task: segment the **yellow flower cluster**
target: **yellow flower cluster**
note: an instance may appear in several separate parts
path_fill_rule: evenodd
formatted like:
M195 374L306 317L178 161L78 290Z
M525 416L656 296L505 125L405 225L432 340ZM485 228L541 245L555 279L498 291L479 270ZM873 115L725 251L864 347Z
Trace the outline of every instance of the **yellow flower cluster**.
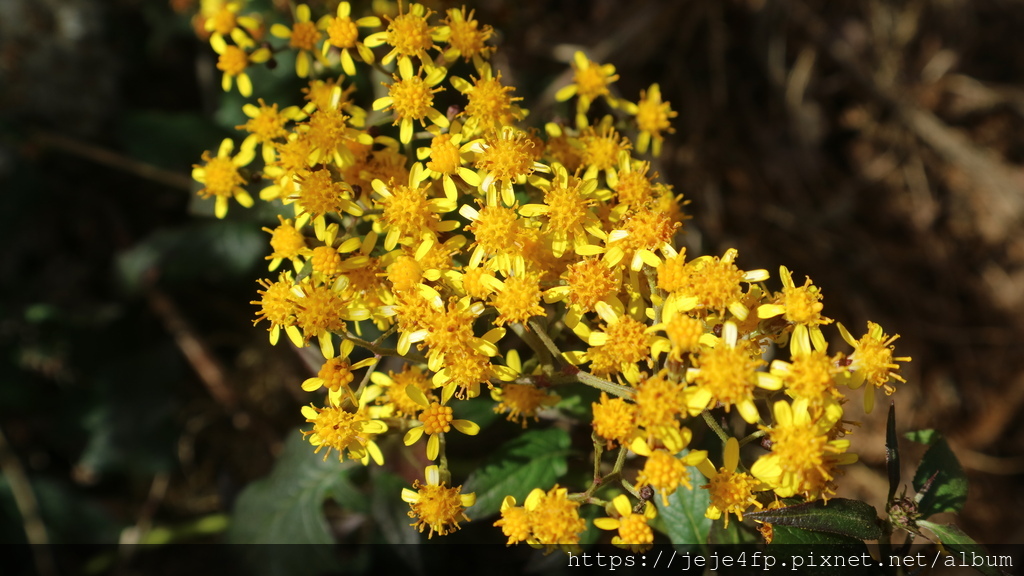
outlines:
M638 487L650 486L665 498L680 488L693 489L686 467L696 465L709 480L711 519L761 506L774 496L813 499L833 496L837 467L857 459L846 450L842 388L866 387L865 409L871 411L878 387L890 395L901 378L891 337L873 322L860 340L839 324L839 333L854 351L828 355L821 290L808 279L798 286L787 268L779 269L780 292L769 289L769 271L740 269L737 250L691 258L679 246L685 202L651 170L647 152L659 153L675 113L655 83L634 102L617 95L615 67L575 53L572 82L556 92L556 101L574 101L575 124L535 123L493 63L492 30L463 7L438 14L421 4L400 4L395 13L356 17L350 2L341 2L334 13L315 16L308 5L298 4L288 22L272 24L268 43L256 44L263 26L257 17L240 16L243 1L223 1L206 21L225 88L252 95L247 67L293 51L296 75L307 80L305 107L246 104L245 137L236 156L230 139L193 171L203 195L216 197L216 216L224 217L231 197L246 207L254 203L245 188L262 181L259 198L287 211L269 231L271 277L260 281L257 322L267 320L272 344L283 330L295 347L316 342L326 361L318 374L301 385L308 392L326 390L325 406L303 408L311 444L364 462L384 460L374 438L390 431L403 431L406 446L427 435L426 457L442 464L427 469L427 482L403 493L420 528L440 535L455 530L472 498L446 485L445 435L452 429L475 435L480 426L454 417L452 405L490 390L497 409L522 423L558 409L557 386L581 383L603 391L591 411L597 451L619 447L642 456ZM511 542L575 545L584 526L564 488L534 489L522 508L507 498L498 523ZM715 408L736 415L733 433L769 437L772 448L743 471L735 437L725 444L724 466L715 468L703 451L684 452L702 415ZM653 503L634 513L624 494L608 504L614 516L599 520L598 527L618 531L614 543L640 551L652 542ZM378 98L362 98L354 78L375 69L385 74ZM403 358L401 373L377 371L382 357ZM763 360L770 346L789 351L788 359ZM613 114L595 118L592 104L605 102Z

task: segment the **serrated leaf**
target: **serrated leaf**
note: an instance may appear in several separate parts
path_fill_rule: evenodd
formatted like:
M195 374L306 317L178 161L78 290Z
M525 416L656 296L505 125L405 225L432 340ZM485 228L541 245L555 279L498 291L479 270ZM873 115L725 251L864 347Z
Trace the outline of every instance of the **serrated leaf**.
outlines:
M876 573L871 566L865 567L858 562L856 566L844 564L837 566L836 558L862 558L870 555L865 543L855 538L830 533L808 530L789 526L773 525L773 541L767 548L766 553L775 557L775 568L782 566L787 571L795 571L803 575L837 576L847 574L860 576ZM827 565L820 553L825 550L830 560Z
M820 545L829 546L830 553L835 546L850 547L866 547L862 540L838 534L804 529L791 526L773 524L773 536L771 546L782 545Z
M682 486L674 493L668 497L669 506L663 506L659 495L654 500L658 509L658 518L662 520L665 533L674 545L699 545L702 552L707 552L707 543L713 521L704 515L711 500L707 490L695 486L691 491ZM696 467L687 467L687 471L691 480L702 477Z
M323 504L328 495L341 483L347 483L345 477L357 464L349 461L341 462L335 457L324 460L322 455L314 454L312 447L298 430L287 439L281 454L270 475L249 485L238 497L227 534L227 542L235 544L319 544L323 546L246 546L247 557L252 559L251 568L261 575L293 574L295 565L302 565L304 571L311 573L323 573L338 569L338 564L328 545L334 543L323 513Z
M963 507L967 499L968 483L962 467L944 438L936 434L932 439L931 445L923 456L913 481L913 485L920 497L918 509L922 516L926 518L934 514L944 512L959 512ZM932 483L923 491L930 479Z
M898 438L896 434L895 409L895 405L893 401L890 405L887 419L886 440L886 461L889 487L886 502L891 503L895 495L897 489L900 483L900 473L901 469L899 448L898 443Z
M520 504L533 488L547 489L554 485L555 481L567 471L566 457L569 451L570 439L566 431L556 428L543 430L531 430L502 445L465 483L463 491L476 493L476 504L466 511L470 518L482 517L497 513L505 496L512 494Z
M831 498L827 503L821 500L770 510L745 514L754 520L772 523L778 526L788 526L821 532L825 532L862 540L879 538L881 534L876 511L871 505L860 501L840 498Z
M988 565L974 566L972 561L977 555L986 559L992 558L986 550L955 525L951 524L940 524L921 519L917 524L931 531L943 546L955 554L962 554L961 558L956 558L957 562L962 561L966 564L971 565L978 571L988 576L999 576L1010 573ZM1001 560L1005 558L1007 567L1012 566L1012 558L1004 556L995 556Z

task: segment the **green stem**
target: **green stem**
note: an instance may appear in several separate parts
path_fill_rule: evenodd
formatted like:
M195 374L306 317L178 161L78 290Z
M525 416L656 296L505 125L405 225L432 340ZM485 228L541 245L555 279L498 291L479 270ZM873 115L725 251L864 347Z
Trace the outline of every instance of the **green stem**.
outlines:
M445 435L443 432L438 434L439 442L439 473L441 482L451 487L451 475L448 466L446 454L446 444Z
M380 355L375 355L375 360L373 364L367 367L367 369L357 389L354 393L354 397L357 398L361 397L362 392L369 382L373 373L379 364L382 358ZM358 407L358 401L354 404Z
M592 438L594 446L594 471L593 475L594 481L592 482L591 489L587 491L590 492L597 486L598 481L600 478L600 464L604 449L604 440L596 435L596 434L592 434Z
M583 371L581 371L574 375L578 381L586 385L609 393L621 398L632 398L634 395L634 390L628 387L617 384L603 379Z
M720 438L723 443L728 441L729 437L726 433L716 421L709 411L706 408L702 413L703 418L708 425L716 434Z
M519 323L513 323L511 326L514 332L533 350L542 366L553 368L552 357L542 341L538 336L536 331L532 331L531 328Z
M635 498L638 500L643 500L639 492L632 483L629 482L624 479L623 478L620 482L623 487Z
M767 435L767 431L762 429L758 430L747 436L738 442L739 446L742 447L751 442Z
M385 348L373 342L368 341L346 331L345 338L350 340L356 345L366 349L375 355L382 356L391 356L403 358L410 361L422 363L427 363L427 358L419 354L410 351L403 355L393 348Z
M533 331L533 332L550 354L553 359L557 359L560 361L564 361L562 358L562 353L550 338L546 331L542 329L542 328L536 320L528 320L528 328Z
M612 472L613 474L620 473L622 468L628 451L627 446L621 446Z

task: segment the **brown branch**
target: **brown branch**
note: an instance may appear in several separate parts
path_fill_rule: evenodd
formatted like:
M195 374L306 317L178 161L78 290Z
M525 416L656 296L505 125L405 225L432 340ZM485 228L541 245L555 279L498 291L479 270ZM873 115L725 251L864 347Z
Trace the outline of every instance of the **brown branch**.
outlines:
M9 484L15 503L22 518L22 522L27 540L31 547L37 571L42 576L48 576L56 574L55 566L47 545L49 541L47 529L41 517L38 503L26 473L10 446L1 428L0 431L0 471Z
M167 296L156 288L149 288L147 295L151 309L162 321L166 330L170 333L174 340L213 398L230 412L234 412L238 405L237 395L228 383L225 370L218 360L179 311L175 303Z
M163 169L128 157L118 153L87 142L83 142L67 136L40 130L32 133L32 141L46 147L69 153L138 177L156 182L170 187L187 191L191 191L193 187L193 180L189 176L173 171Z

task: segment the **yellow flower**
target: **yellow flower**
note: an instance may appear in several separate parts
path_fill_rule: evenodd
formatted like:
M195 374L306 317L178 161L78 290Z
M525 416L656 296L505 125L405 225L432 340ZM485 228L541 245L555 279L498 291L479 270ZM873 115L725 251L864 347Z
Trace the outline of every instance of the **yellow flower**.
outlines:
M410 60L403 59L399 61L399 74L393 76L394 82L388 86L388 95L373 101L373 110L393 110L394 119L393 125L400 125L400 141L407 145L413 138L413 120L419 121L421 125L426 126L425 118L440 128L446 128L450 125L448 118L433 107L433 95L445 89L436 86L444 79L447 72L444 68L425 68L427 72L426 76L413 72L413 66Z
M496 387L491 390L491 398L499 404L493 410L498 413L508 412L507 421L520 421L523 428L527 427L527 419L532 417L536 422L538 418L538 410L555 405L561 398L542 385L519 384L512 382L522 374L523 367L517 350L512 349L507 352L506 357L507 367L495 367L501 369L500 378L505 381L500 388Z
M843 355L837 355L830 359L824 351L812 350L800 356L794 355L791 363L779 359L773 360L770 367L771 373L781 379L788 395L795 399L805 399L813 413L818 414L827 406L844 398L836 386L835 377L845 371L839 364Z
M237 15L242 6L241 2L230 1L220 5L203 21L203 27L211 36L211 42L225 43L225 36L229 36L236 45L243 48L251 48L254 44L250 35L260 28L260 22L252 16L241 16Z
M340 60L344 73L354 77L357 73L350 50L355 49L361 60L369 64L374 63L374 56L372 50L359 40L358 27L380 27L380 19L375 16L362 17L356 20L351 20L351 6L349 2L345 1L339 3L335 17L328 16L318 21L318 27L328 33L328 39L323 45L322 52L325 58L331 47L340 50Z
M794 324L790 345L793 356L801 356L810 352L812 344L815 350L824 351L827 345L820 326L829 324L833 320L820 315L823 308L821 290L812 284L810 278L806 278L803 286L796 286L789 270L784 266L780 266L780 275L783 285L783 291L776 295L774 303L758 306L757 313L759 318L764 319L782 315L786 321Z
M465 130L472 134L477 134L511 124L525 117L526 112L513 103L523 98L510 96L515 87L502 85L500 70L496 76L492 73L490 65L485 63L480 70L481 78L473 78L473 84L461 78L453 76L450 80L453 87L468 97L468 104L461 114L470 116L465 125Z
M580 518L578 510L581 503L569 499L567 489L556 485L547 492L539 488L534 488L527 497L522 507L516 507L516 499L512 496L505 496L501 506L501 518L493 525L501 527L504 534L509 538L508 544L525 541L532 546L542 546L549 549L560 548L567 551L575 550L579 546L580 535L586 528L586 521Z
M373 48L387 43L394 48L380 60L385 67L398 56L400 67L404 59L411 67L410 57L416 56L425 67L431 60L426 50L438 48L433 42L444 40L448 31L442 28L431 26L428 19L434 13L421 4L414 3L409 6L408 12L401 13L401 3L399 3L399 14L394 18L384 16L389 22L388 28L384 31L371 34L365 41L367 46Z
M301 110L296 106L290 106L279 111L277 104L267 105L260 97L258 106L248 103L242 106L243 113L250 118L244 125L236 126L236 129L245 130L250 133L242 143L241 149L254 149L258 145L262 146L262 157L265 163L270 164L275 160L276 141L287 139L288 131L285 127L288 121L299 120L303 115Z
M306 421L313 424L313 429L303 433L316 448L315 453L319 453L322 448L327 447L324 457L325 461L333 449L338 451L339 460L343 460L346 450L350 459L362 460L365 465L371 457L378 465L383 465L383 454L372 438L387 431L388 427L384 422L370 419L365 408L360 406L355 413L336 406L320 408L311 405L302 407L302 414L306 417Z
M542 294L540 286L540 273L528 266L525 260L520 255L510 259L511 266L502 271L506 277L503 281L493 277L482 278L493 294L490 299L490 303L499 314L494 323L500 326L509 323L517 323L525 325L529 318L544 314L545 310L541 304Z
M338 169L345 169L354 165L356 160L353 150L371 146L374 140L370 135L361 130L351 127L353 118L345 114L336 106L325 108L318 107L310 113L308 120L298 125L295 132L306 139L311 148L305 158L292 158L289 163L293 165L300 159L310 166L320 163L333 163ZM336 87L334 93L340 95L340 88Z
M580 318L583 313L593 311L598 302L613 299L622 285L621 269L610 267L603 259L588 257L580 261L569 265L563 274L565 285L553 287L547 290L544 297L546 303L550 303L567 300L570 308L569 318Z
M371 376L371 382L381 390L372 392L368 389L366 394L373 394L375 403L386 409L387 414L405 418L413 418L423 408L407 392L409 385L417 388L425 395L429 403L433 404L437 400L432 391L432 385L421 368L407 364L400 373L389 372L385 374L381 372L374 372Z
M222 141L216 157L212 157L207 150L202 155L205 166L193 165L192 178L205 185L197 193L204 198L215 197L215 214L217 218L223 218L227 214L229 198L233 198L241 205L248 208L254 204L253 199L243 187L247 180L239 173L239 168L248 165L254 157L254 151L242 149L235 157L230 156L235 144L229 137Z
M272 229L263 226L262 230L271 234L270 244L273 252L264 258L271 261L269 268L270 272L276 270L285 259L289 259L297 270L301 268L300 256L308 255L310 251L307 246L305 236L296 228L291 220L278 215L280 225Z
M316 23L311 21L311 10L307 4L299 4L295 10L295 21L291 28L279 23L275 24L271 27L271 34L279 38L288 39L290 47L297 50L295 65L297 75L301 78L308 78L314 57L327 65L316 45L322 39L322 34Z
M606 440L606 446L610 449L617 444L629 446L638 433L636 418L638 410L636 405L621 398L609 398L606 392L602 391L599 402L592 403L592 425L595 435Z
M342 341L339 356L327 358L316 376L306 380L301 384L302 389L308 392L314 392L322 387L327 389L330 406L342 406L343 396L347 397L353 407L359 404L349 385L354 379L353 371L373 364L375 360L370 358L351 364L348 358L354 348L354 344L347 339Z
M671 216L665 212L650 205L632 208L618 223L618 228L613 230L608 234L604 259L612 266L619 265L623 260L627 260L630 271L639 272L645 264L653 268L660 267L662 260L653 251L658 250L666 257L676 256L676 252L671 243L673 237L680 224L672 221Z
M669 506L668 497L677 491L679 487L684 486L689 490L693 490L690 480L689 474L686 469L687 466L694 466L706 459L707 455L706 451L691 451L681 458L675 456L668 450L659 449L647 454L640 453L647 456L644 467L637 476L636 488L649 485L660 493L663 506Z
M367 320L370 316L370 311L357 306L343 294L329 286L314 284L308 276L292 289L292 296L297 308L295 315L295 324L301 331L302 336L298 339L298 332L287 331L293 342L297 347L304 347L313 337L318 339L321 351L326 359L334 356L334 346L332 337L333 333L344 333L347 321Z
M418 441L424 433L429 436L427 444L427 456L429 460L436 460L439 454L440 436L453 428L467 435L476 435L480 429L478 425L468 420L454 419L452 415L452 408L435 402L430 402L422 390L410 384L406 389L408 396L423 408L419 417L420 424L410 429L405 435L403 441L406 446L410 446Z
M613 120L611 116L605 116L597 127L589 126L583 129L579 137L579 141L582 147L581 152L581 163L586 168L583 179L594 179L603 171L609 186L615 189L618 185L618 173L614 170L617 165L629 165L629 152L631 145L628 139L621 137L612 125Z
M723 466L716 470L710 460L706 458L696 466L711 483L701 487L709 490L710 504L705 514L708 519L717 520L725 514L725 527L728 527L730 513L735 514L741 522L742 514L752 505L759 509L763 507L756 499L753 492L762 490L767 487L747 473L736 471L739 461L739 446L736 438L729 438L725 446Z
M671 118L678 116L678 112L672 110L669 102L663 102L659 86L656 82L646 91L641 91L640 101L636 104L627 106L627 110L636 117L637 126L640 131L637 141L637 151L643 155L647 152L653 140L653 156L659 156L661 152L661 146L664 139L663 132L671 133L675 132L670 123Z
M295 179L294 186L297 192L288 198L288 203L293 203L296 216L296 226L301 227L311 220L317 238L323 240L327 229L327 218L329 214L338 214L346 213L355 216L362 215L362 210L354 200L354 193L352 187L334 174L330 169L324 167L305 172Z
M762 353L747 340L738 340L738 330L734 322L725 322L722 338L715 347L700 352L693 360L697 367L687 371L687 380L696 383L698 388L690 397L688 401L692 415L721 402L727 410L735 406L745 421L752 424L758 421L759 415L753 396L755 389L778 390L783 386L781 380L770 374L757 369L765 363L760 357Z
M586 326L581 323L576 326L575 330L579 335L586 334L586 339L590 345L586 353L587 359L591 361L591 370L595 375L604 376L620 373L631 383L639 382L640 372L637 363L650 357L652 337L645 332L646 326L621 310L617 311L610 305L602 300L595 304L595 309L605 323L604 331L587 331Z
M251 304L261 306L254 321L254 325L265 319L272 324L268 329L270 343L275 346L278 342L281 328L285 328L293 341L297 340L301 342L301 334L295 325L298 308L294 301L293 288L293 281L289 273L282 273L278 281L272 283L268 280L262 279L257 282L265 289L257 291L262 300L252 301Z
M452 8L447 11L447 17L445 21L448 48L443 52L444 57L447 62L452 62L461 56L467 63L471 58L478 69L482 66L484 57L485 59L494 51L495 47L486 45L487 40L491 38L494 32L493 28L489 25L480 26L478 21L473 18L475 12L471 9L467 15L464 5L461 9Z
M868 332L859 340L855 340L846 328L840 323L838 327L842 336L855 350L848 357L849 364L848 383L851 389L857 389L866 382L869 386L864 393L864 412L869 413L873 410L875 399L875 388L883 388L887 395L891 395L895 390L895 386L889 383L893 380L905 383L905 379L895 371L900 369L898 362L910 362L912 357L893 357L894 348L892 344L900 335L887 336L880 325L868 321Z
M611 107L616 107L618 101L610 96L609 85L620 78L615 72L615 65L607 64L601 65L588 59L583 52L577 51L574 55L572 65L574 70L573 83L558 90L554 98L559 101L566 101L574 96L578 96L577 105L577 124L581 127L586 124L585 115L593 101L599 97L604 97Z
M428 539L436 533L443 536L460 528L459 521L471 521L465 514L465 509L473 505L476 500L475 493L461 494L461 486L449 488L442 482L438 466L430 465L425 468L426 484L421 484L418 479L413 482L413 489L402 488L402 500L410 504L411 510L408 514L410 518L418 519L411 525L422 533L425 528L429 528Z
M494 186L496 182L501 184L500 195L503 205L510 206L516 203L512 184L524 182L534 171L548 172L548 167L537 161L539 150L535 150L535 143L526 132L510 126L503 126L500 131L495 131L473 150L480 152L475 166L485 174L480 187L487 195L487 205L497 205L497 197Z
M381 197L377 202L382 208L380 222L386 230L384 244L385 250L392 250L401 242L409 242L456 229L459 223L453 221L442 221L440 215L455 210L456 201L447 197L431 198L432 181L426 180L429 176L420 163L415 163L410 171L407 186L392 181L387 184L378 179L373 180L371 187Z
M772 443L771 452L759 458L751 468L751 474L773 487L778 497L787 498L800 494L810 501L821 497L826 499L835 494L833 479L838 465L851 464L857 460L857 455L845 453L851 443L847 439L829 439L829 433L842 416L842 410L838 403L833 403L816 418L809 412L807 399L799 399L791 405L785 401L775 402L773 409L775 421L771 428L764 427Z
M450 127L449 133L441 133L439 128L433 127L427 128L434 136L429 147L422 147L417 149L417 159L422 160L428 160L425 166L431 178L436 179L441 178L446 197L452 200L457 200L459 192L452 177L459 176L468 186L477 187L481 182L481 178L476 172L465 166L473 160L472 148L476 145L476 141L472 141L462 144L465 135L460 131L461 125L456 121Z
M722 257L702 256L687 263L687 273L686 286L680 289L681 294L696 298L695 307L721 313L727 310L740 321L745 320L751 310L742 302L743 296L742 283L755 283L767 280L769 276L767 270L762 269L747 271L740 270L735 264L735 260L738 256L738 250L729 248Z
M574 175L570 176L564 166L555 162L551 167L553 177L550 181L539 178L530 179L530 183L544 191L544 204L526 204L520 208L520 214L527 218L545 216L547 221L543 229L552 235L552 252L555 257L561 257L571 245L576 254L590 256L601 253L601 248L589 242L588 234L600 239L606 238L600 221L592 209L597 202L596 193L599 182L595 179L585 179ZM603 276L609 276L607 268L603 272Z
M613 498L612 505L618 517L606 517L594 519L594 526L604 530L617 530L618 534L611 539L613 545L629 550L634 553L641 553L650 549L653 544L653 531L647 522L657 516L657 509L648 502L643 502L643 513L635 513L631 507L627 495L621 494Z

